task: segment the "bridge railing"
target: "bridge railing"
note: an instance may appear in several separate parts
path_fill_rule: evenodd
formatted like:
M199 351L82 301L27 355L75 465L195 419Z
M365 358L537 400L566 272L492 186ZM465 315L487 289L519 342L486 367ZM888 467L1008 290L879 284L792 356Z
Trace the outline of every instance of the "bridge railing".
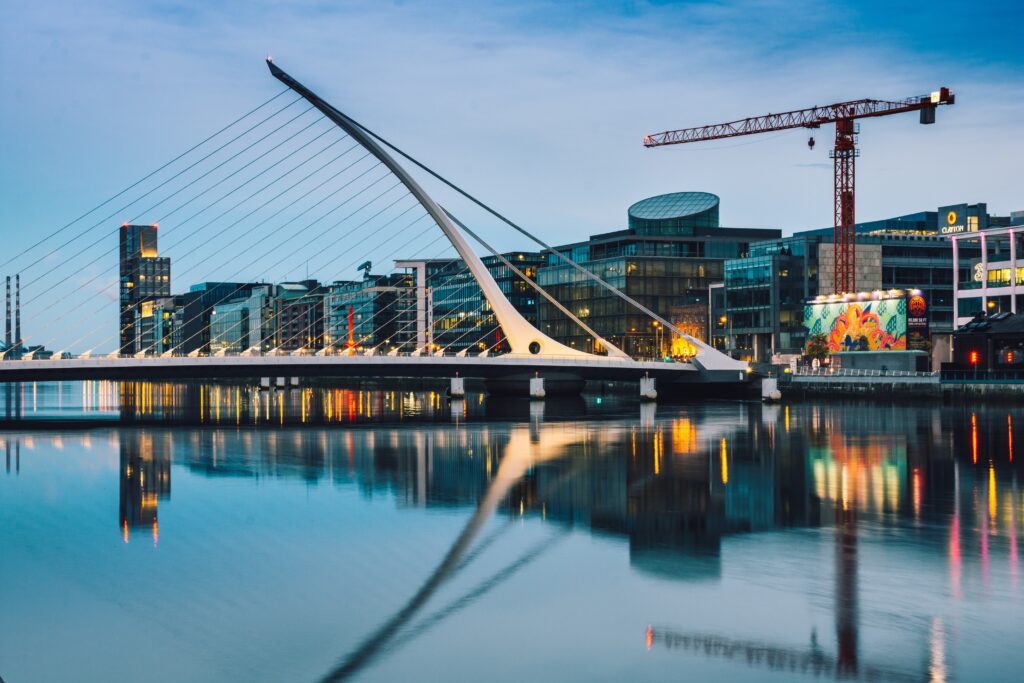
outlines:
M612 365L631 362L648 366L655 364L669 368L692 369L692 364L684 361L657 359L633 359L626 361L615 357L601 356L583 357L575 355L515 356L506 353L482 356L476 352L460 356L455 352L438 352L418 354L404 352L395 354L379 353L368 356L362 353L346 353L342 351L328 353L304 352L204 354L200 356L179 355L166 357L153 355L138 357L107 354L89 355L65 355L34 359L26 358L11 362L26 363L53 361L67 363L90 361L100 365L106 362L119 364L137 363L141 366L149 365L174 364L200 359L204 362L215 362L230 365L244 364L255 359L267 359L272 364L275 359L286 363L290 359L306 359L310 361L337 361L350 358L352 362L371 359L375 362L391 360L403 360L420 359L428 363L430 359L444 359L475 363L491 361L555 361L561 366L591 366L596 363L607 363Z
M820 377L937 377L938 372L896 370L862 369L840 368L799 368L792 375L797 376Z

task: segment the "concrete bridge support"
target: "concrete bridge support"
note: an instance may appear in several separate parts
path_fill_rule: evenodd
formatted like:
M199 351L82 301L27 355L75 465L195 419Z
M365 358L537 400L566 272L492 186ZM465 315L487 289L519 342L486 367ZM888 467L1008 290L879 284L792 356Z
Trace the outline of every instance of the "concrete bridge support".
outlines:
M656 386L656 382L655 378L645 376L645 377L640 378L640 396L642 400L647 400L651 401L656 400L657 396Z
M529 380L529 394L531 399L542 399L547 395L544 387L544 378L540 377L534 377Z
M450 381L450 396L453 398L463 398L465 395L464 378L460 377L453 377Z

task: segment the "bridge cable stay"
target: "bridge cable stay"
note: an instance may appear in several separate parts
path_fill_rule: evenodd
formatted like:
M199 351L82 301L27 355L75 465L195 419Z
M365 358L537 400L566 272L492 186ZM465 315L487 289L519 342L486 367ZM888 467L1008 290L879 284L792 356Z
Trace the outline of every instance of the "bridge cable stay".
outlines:
M323 307L326 311L310 321L307 326L307 332L315 331L317 327L322 326L327 316L326 303ZM330 291L330 285L322 284L314 288L307 293L307 296L313 296L320 294L326 290ZM387 226L408 213L419 205L414 204L392 218L381 227ZM218 333L219 336L226 337L228 333L236 332L242 324L241 318L240 321L230 327L225 329ZM411 228L426 217L425 213L402 227L402 230L407 230ZM431 228L428 225L427 229L418 233L408 242L397 249L401 249L404 246L411 244L421 237ZM360 256L349 263L346 269L350 268L354 268L357 263L367 260L365 256ZM282 344L290 343L293 339L290 338L283 340ZM263 337L260 341L260 345L267 341L268 337ZM181 346L195 336L195 334L187 340L182 341ZM366 221L367 222L383 212L379 212ZM212 335L210 341L212 351L212 346L214 339ZM385 211L396 203L392 203L389 207L385 207ZM247 351L252 349L243 349ZM271 335L275 335L271 331Z
M230 140L178 172L124 206L72 237L21 269L21 273L32 268L92 231L98 227L105 225L128 208L155 192L235 142L277 116L298 102L298 98L250 127ZM37 276L28 282L33 283L53 271L49 271L43 276ZM88 247L94 246L99 242L95 242Z
M408 161L528 238L563 261L635 307L682 336L691 337L671 323L603 279L599 276L523 228L470 193L438 173L375 132L347 116L350 122Z
M444 304L448 300L462 293L468 287L477 287L475 280L468 280L465 284L452 291L448 296L443 299L433 301L433 305ZM426 278L425 286L435 278L444 275L450 275L455 278L470 272L468 267L463 263L463 268L452 274L441 271L433 273ZM377 333L385 329L408 311L399 311L393 317L377 326L370 334L375 337ZM322 315L310 324L314 327L325 321L330 312L325 304ZM393 333L398 337L416 322L408 322ZM399 299L397 298L377 310L378 314L399 303ZM366 302L353 310L353 314L360 314L372 302ZM439 233L436 238L423 247L428 247L440 240L444 237L443 233ZM403 249L404 245L384 257L386 261ZM436 259L451 248L449 244L431 259ZM341 272L355 266L363 257L352 262L349 266ZM473 331L471 329L458 338L460 339ZM416 222L425 218L428 214L424 214ZM449 316L443 316L440 320L445 320ZM377 344L374 349L378 348L383 344ZM434 322L435 326L439 319L435 318ZM427 231L433 227L437 226L428 226ZM489 330L485 336L494 331ZM422 236L426 231L416 236ZM415 257L405 260L415 260ZM225 331L234 331L232 328ZM497 325L495 329L501 329Z
M401 312L399 314L378 326L373 332L375 333L379 331L401 316ZM463 262L463 268L453 274L449 274L453 277L457 277L463 274L469 273L470 271L467 265ZM463 292L465 287L474 286L479 286L473 281L469 281L448 297ZM448 275L448 273L438 272L427 277L428 281L436 277L443 275ZM397 303L396 299L378 310L383 311ZM359 312L370 303L365 303L353 312ZM407 323L406 326L396 332L398 334L405 330L412 323ZM432 244L443 237L443 233L430 243ZM445 300L434 300L435 305L439 303L444 303ZM384 258L387 259L398 252L393 252ZM436 258L441 255L440 254L431 258ZM520 273L523 278L525 276ZM326 311L324 315L326 316Z
M478 235L446 210L446 214L462 229L487 249L517 276L550 301L599 343L608 344L598 333L594 331L535 282L529 278L518 268ZM470 280L449 296L449 298L469 286L477 286L474 280ZM451 276L456 277L470 272L468 266ZM470 329L451 343L457 343L471 331ZM489 335L494 330L488 330L481 339ZM432 334L432 338L435 342L440 336ZM612 349L625 356L620 350L613 346ZM409 326L408 322L398 333L403 331ZM381 326L385 326L394 320L394 318ZM435 306L439 303L445 303L441 301L434 301ZM434 325L438 322L435 318ZM500 325L495 327L500 330ZM498 340L495 346L502 340ZM483 306L481 305L481 314ZM487 349L489 351L493 346Z
M313 325L317 325L322 322L322 319L316 319L318 320L313 323ZM347 236L341 236L343 237L336 241L336 242L340 241L342 239ZM322 315L322 318L326 316L328 312L324 312L326 314ZM520 276L524 276L520 273L519 272ZM240 322L239 326L242 323ZM355 263L351 264L354 265L354 264Z
M566 263L590 279L688 341L699 349L710 357L700 365L715 365L719 367L706 369L746 369L746 364L729 358L706 343L694 337L602 278L545 242L458 186L376 133L325 102L274 64L268 59L268 66L275 77L300 94L342 127L356 129L403 157L428 174L547 250L556 255Z
M512 221L505 216L394 145L384 138L356 121L349 119L353 125L357 126L387 147L427 173L525 236L538 245L555 255L567 264L593 281L685 339L701 348L713 350L709 345L685 332L677 326L625 293L590 270Z
M531 547L517 559L477 584L468 591L409 628L401 643L389 647L386 651L391 651L415 639L455 613L460 611L510 578L521 569L537 559L545 552L557 546L559 542L568 538L568 534L562 533L552 539L544 539ZM549 500L553 494L579 475L580 466L577 460L555 480L536 493L534 502ZM471 562L497 538L499 533L503 532L512 525L507 525L479 543L474 550L470 552L455 571L459 571Z
M375 169L375 165L364 170L346 183L340 188L322 198L285 222L272 232L266 234L256 241L248 243L245 248L232 254L236 258L248 252L331 198L341 190L346 188L356 181L361 179ZM369 155L363 155L273 213L250 228L250 231L261 227L317 190L346 172L365 159ZM231 223L222 233L234 227L276 198L289 191L306 179L342 157L357 146L353 146L274 197L239 219ZM344 206L358 194L345 200L332 208L323 215L291 235L293 237L303 232ZM181 277L214 257L216 252L211 251L199 261L191 265L176 277ZM272 248L246 265L243 269L255 265L261 259L273 252ZM207 245L212 241L212 237L191 250L187 254L196 253L199 249ZM204 281L216 274L216 266L199 280ZM386 176L382 176L367 186L364 190L376 184ZM236 276L239 270L228 278ZM313 240L304 245L309 246Z
M429 225L425 230L415 235L409 240L401 245L392 253L396 253L400 250L405 248L410 244L427 233L432 228ZM414 204L404 210L399 214L386 223L381 227L385 227L406 214L419 205L414 203ZM428 216L424 213L403 227L401 232L404 232L410 229L417 223L418 223ZM320 317L310 322L309 327L315 329L317 325L321 324L327 315L325 311ZM361 255L350 263L344 270L347 270L355 267L360 262L365 260L365 255ZM242 321L241 320L230 327L223 330L221 334L225 335L229 332L233 332L240 326ZM361 224L344 235L339 240L352 233L356 229L381 213L380 212L374 216L372 216ZM318 293L323 289L323 285L309 292L310 295ZM319 235L299 249L304 248L315 242L321 235ZM181 345L184 346L186 341L190 341L196 336L194 334L186 340L181 341ZM267 341L269 337L261 338L261 344ZM433 242L435 242L441 239L442 235L438 235ZM206 309L209 310L220 304L216 304ZM368 303L360 307L361 311ZM225 300L229 299L232 295L228 295ZM298 250L289 255L294 255ZM213 340L211 336L211 344ZM399 201L402 199L400 196ZM386 175L382 177L388 177Z
M367 336L375 337L381 332L404 315L408 314L409 309L399 309L391 318L377 325ZM402 300L396 296L392 301L379 308L376 312L381 313L398 305ZM423 259L426 261L439 259L445 254L450 252L450 245L446 244L434 256ZM424 249L429 248L444 238L443 233L438 233L431 241L422 247ZM429 289L429 283L435 278L443 274L439 271L425 277L424 289ZM398 337L416 322L414 321L405 324L394 332L394 336ZM353 310L353 314L359 314L373 302L368 301ZM405 247L401 246L383 258L389 260ZM432 223L416 237L423 236L437 226ZM321 319L328 317L330 313L325 305ZM386 339L384 343L378 343L373 346L374 352L386 343ZM429 214L424 213L417 221L427 218ZM417 260L419 256L413 255L409 260ZM415 297L419 295L414 291L420 288L417 286L413 288ZM355 261L351 265L355 265Z
M147 209L137 214L127 222L133 223L139 220L158 206L214 172L264 140L273 135L289 124L310 110L306 109L298 115L265 135L255 142L242 149L177 190ZM29 280L27 284L29 286L46 278L63 265L66 261ZM110 234L102 234L99 238L80 250L78 254L105 242ZM114 248L103 253L84 267L89 267L116 249ZM29 266L30 267L40 262L61 248L60 246ZM65 245L77 239L86 233L82 234L65 243Z
M272 196L254 209L230 224L210 234L202 245L192 247L182 257L187 257L216 238L223 236L234 227L286 194L303 182L342 158L357 146L353 145L324 164L318 167L284 190ZM337 140L284 173L277 178L242 200L171 245L168 252L216 222L277 181L289 175L342 140ZM364 159L369 155L364 155L310 190L278 209L269 216L251 227L251 231L257 229L304 198ZM175 279L179 279L185 274L193 270L198 264L194 264L188 268L175 274ZM106 275L101 272L80 286L86 286ZM91 335L95 328L74 341L72 345ZM101 291L110 290L118 284L114 281L105 286ZM103 308L95 310L92 315L100 314ZM198 214L173 227L179 227ZM292 222L299 217L293 217ZM248 183L244 183L238 189Z
M488 249L514 273L526 282L543 296L551 302L600 344L604 345L610 354L623 358L629 358L626 354L602 338L591 328L534 282L525 276L522 272L476 234L468 229L465 225L459 222L459 226L469 233L479 242ZM450 218L455 219L450 213L446 212Z
M435 569L405 604L371 634L366 637L320 680L326 683L348 680L374 661L423 608L442 585L446 584L465 566L464 561L474 545L476 537L515 484L519 482L529 468L547 461L553 461L564 457L567 446L572 443L567 436L541 433L535 443L527 430L512 432L494 478L489 483L474 512Z
M393 172L431 215L461 257L469 266L502 327L511 348L512 356L553 358L560 357L594 360L596 356L571 348L547 335L526 319L503 294L491 273L462 233L451 221L437 203L409 173L375 140L333 107L275 65L268 59L267 64L273 76L287 85L316 107L329 119L356 139ZM619 357L611 360L623 362Z
M432 309L447 302L463 293L467 287L476 286L476 282L471 279L465 283L455 288L444 297L440 299L431 299ZM426 278L425 283L435 278L445 276L457 277L471 272L467 266L455 273L436 272ZM445 315L438 318L432 316L432 324L429 333L429 344L434 344L440 335L435 335L433 328L437 326L438 322L446 320L449 316ZM399 336L417 323L413 321L408 321L394 333ZM401 312L389 321L378 327L378 330L400 317ZM427 348L428 355L432 355L434 350ZM453 315L457 317L457 312L453 311ZM440 239L444 235L438 235Z
M384 257L385 261L391 258L431 230L437 225L431 224L423 231L414 236L411 240L401 245ZM310 323L309 327L314 329L318 326L324 323L329 315L330 311L325 304L321 315ZM387 321L381 324L371 332L374 336L408 311L399 311L396 315ZM360 256L339 272L344 272L355 267L357 263L364 259L364 256ZM403 233L414 225L429 215L425 213L401 230ZM430 242L422 248L428 248L445 236L441 232ZM378 313L386 310L400 301L397 298L379 309ZM241 325L241 320L225 330L221 333L223 334L236 331L234 330ZM352 312L355 314L359 313L372 303L366 302ZM435 301L436 304L440 304L459 293L459 291L453 291L449 296L442 300ZM408 323L394 333L398 336L414 323ZM435 259L439 257L445 252L450 250L450 245L446 245L443 250L431 258ZM440 272L436 272L427 277L427 283L434 278L440 276L445 273ZM400 214L395 218L399 218L413 208L419 205L414 204ZM351 230L336 240L336 243L355 231ZM455 275L468 272L468 268L464 263L464 268ZM471 281L462 286L464 287L471 285L475 285L475 281ZM378 248L391 239L388 239L374 247ZM262 338L261 344L266 341L267 338ZM384 227L394 221L393 219L387 223ZM213 340L211 336L211 344ZM376 348L381 345L378 344Z
M353 211L337 222L279 260L275 265L279 265L303 249L311 246L331 231L395 189L400 183L396 182ZM389 174L384 174L328 212L322 215L291 236L295 237L319 222L335 211L352 201L388 177ZM337 239L334 244L350 235L356 230L394 206L404 199L409 193L405 193L392 200L384 207ZM276 250L272 249L229 276L229 280L271 253ZM250 250L274 234L269 232L259 240L250 244L235 256ZM242 288L238 287L231 293L225 296L221 303L240 293ZM375 164L354 179L348 182L346 186L379 165ZM215 304L204 309L203 314L214 308Z
M402 629L407 628L401 641L385 645L381 652L391 653L419 637L452 615L461 611L484 595L490 592L509 579L524 567L535 561L545 552L556 547L559 542L567 538L568 534L560 534L552 539L545 539L532 546L518 558L479 583L469 590L413 625L403 624L395 631L389 632L388 637L394 642L402 633ZM577 460L554 481L548 484L535 495L535 502L549 500L553 494L579 475L580 466ZM455 572L460 571L479 556L484 551L511 525L507 524L476 545L473 549L456 568ZM364 660L364 667L373 661Z
M223 212L215 218L207 222L192 232L184 238L173 244L163 248L162 251L170 251L190 237L203 230L238 207L246 201L268 187L275 182L285 177L297 169L345 139L346 136L343 136L298 164L290 170L281 175L269 184L265 185L245 199ZM165 235L169 232L174 232L175 227L179 229L184 225L201 214L214 206L232 194L237 191L282 162L324 135L330 130L328 129L289 154L275 162L270 166L228 192L210 204L196 212L187 218L180 222L163 231ZM238 221L227 227L222 229L218 232L213 234L210 239L222 234L227 230L236 225L242 220L261 208L284 194L283 192L276 195L252 212ZM102 271L86 281L78 284L79 288L84 288L96 281L107 276L106 272ZM98 293L102 293L112 289L117 285L116 279L100 289ZM32 317L33 318L50 309L57 302L51 302L50 305L36 311ZM101 255L101 257L117 251L120 247L115 247ZM71 278L75 274L71 274L54 284L60 284ZM281 145L277 145L260 156L262 157L271 151L276 149ZM329 162L325 166L331 163L345 154L343 154ZM94 314L102 313L100 309L94 312ZM354 145L346 151L350 151L356 146ZM38 295L28 301L31 301L40 296ZM76 308L76 311L80 311L82 308ZM319 170L325 167L323 166L321 166Z
M202 246L206 245L215 238L223 235L241 222L285 195L300 184L342 158L357 146L354 145L304 176L301 180L269 198L254 209L225 227L213 232ZM295 172L324 151L345 138L341 138L293 167L240 202L198 228L184 238L175 243L172 248L182 243L190 237L205 229L271 185ZM311 193L357 164L369 155L364 155L343 168L308 192L290 201L251 229L255 229L261 226L284 211L292 207ZM101 272L82 285L87 285L104 276ZM197 251L198 247L194 247L183 255L186 257ZM260 175L258 174L238 187L243 187ZM108 289L117 284L115 280L104 289ZM285 226L298 219L301 215L294 217ZM196 264L183 272L188 272L194 268ZM180 277L184 274L179 272L175 277Z
M437 353L443 356L453 347L471 334L483 332L483 337L475 338L467 341L464 355L468 355L469 349L473 347L476 342L501 329L497 324L485 330L486 310L486 302L481 300L477 306L468 311L461 310L457 311L453 310L450 316L443 316L442 320L451 317L467 321L469 326L456 337L448 339L444 344L440 343L446 338L460 331L458 326L444 330L432 336L434 343L439 347ZM467 287L476 283L467 283L458 289L460 293ZM467 313L462 318L458 313ZM457 356L462 351L455 351Z
M610 344L601 336L537 283L529 278L518 268L478 235L453 215L446 211L451 219L464 231L487 249L515 274L535 290L592 337L600 344L607 345ZM607 349L609 354L619 355L629 358L626 354L615 346L610 345Z
M119 247L115 245L112 249L108 250L92 261L84 266L76 266L77 270L54 283L48 283L50 290L74 277L80 273L82 269L87 268L94 264L105 256L118 251ZM249 162L229 175L214 185L216 186L228 178L233 176L243 169L247 167L257 160L262 158L271 151L275 150L289 140L294 138L299 133L295 133L286 140L279 143L263 154ZM108 237L108 235L104 235L103 237L89 245L68 259L65 259L64 263L71 261L77 256L82 254L90 248L105 241ZM207 207L208 208L215 204L247 184L269 169L266 169L262 172L257 174L220 198ZM30 319L36 318L41 314L48 311L63 300L57 300L51 302L49 305L35 311L30 317ZM106 271L101 271L99 274L84 282L77 284L80 290L99 279L107 276ZM113 287L118 283L115 281L100 289L99 294L101 294L108 289ZM187 222L207 209L204 209L195 213L186 220L179 223L177 227ZM41 293L26 300L26 304L31 303L44 294ZM226 160L219 165L218 168L239 155L235 153L230 159ZM272 131L272 132L262 137L260 141L264 140L277 131ZM178 207L179 209L194 200L190 199ZM83 308L77 305L73 312L80 312ZM283 158L271 165L271 168L284 160ZM52 272L61 266L57 266L49 271ZM55 321L52 317L50 325ZM317 139L323 135L323 134L313 139ZM170 230L164 230L165 234ZM59 318L63 321L63 315ZM303 145L304 148L307 145Z
M267 188L292 174L335 145L348 137L343 135L343 136L307 158L283 173L247 197L220 214L215 218L207 222L184 238L175 243L171 248L180 244L193 235L205 229L219 220L235 209L241 206ZM357 145L352 145L342 153L336 156L330 161L322 165L312 172L306 175L303 179L289 187L285 190L276 194L261 204L255 209L225 228L213 233L207 243L214 238L239 224L239 223L286 194L297 185L311 177L331 164L335 162L357 147ZM295 150L290 153L267 168L246 180L232 190L223 195L205 208L193 214L188 218L165 231L164 234L168 232L173 232L175 228L179 228L212 206L218 203L235 192L246 186L261 176L268 170L291 156L299 150ZM107 274L102 272L85 282L80 284L80 288L85 287L100 278ZM116 280L101 290L102 292L113 287L117 284ZM274 214L275 216L293 204L289 204ZM69 275L58 283L59 284L71 278ZM273 149L277 149L284 142L276 144ZM54 304L52 303L43 310L51 309ZM300 149L307 147L309 142L301 146ZM314 140L319 139L323 134L316 136ZM267 221L265 220L257 225L261 225ZM321 183L316 189L326 183ZM184 255L191 253L194 249ZM365 155L361 158L364 158L369 155ZM117 250L116 246L113 251Z
M288 92L290 88L285 88L269 99L202 140L172 159L92 208L58 229L48 234L32 245L12 256L0 265L0 268L4 268L41 245L46 243L72 226L98 210L136 187L234 126Z
M311 192L323 186L327 181L324 181L315 187L276 211L268 217L257 224L254 228L262 225L278 215L285 210L289 208L305 197ZM195 253L198 249L207 244L215 237L222 235L228 230L253 213L252 211L250 213L223 229L217 234L213 235L210 239L206 240L203 244L193 248L186 252L185 256ZM184 271L177 274L176 277L180 278L186 273L190 272L203 263L209 260L211 256L209 253L207 256L199 262L193 264ZM342 169L329 178L328 181L343 173L364 159L368 155L365 155ZM323 165L306 176L307 178L323 169L346 154L353 148L351 148L340 155L337 156L328 163ZM297 216L293 217L284 224L282 228L292 223L320 203L320 202L308 208ZM295 185L293 185L283 192L276 195L256 209L257 210L264 207L273 200L295 187ZM97 326L73 342L71 346L92 334L100 326ZM256 243L250 245L236 255L248 251L257 244L265 240L270 235L267 235ZM200 278L201 281L205 281L210 277L215 274L215 270L211 270L202 278ZM371 167L358 176L356 179L373 169ZM254 262L247 265L253 265L255 261ZM107 323L101 323L101 325L105 325ZM100 311L96 311L98 314ZM329 198L329 196L324 199ZM267 254L262 255L266 256Z
M404 315L408 313L408 309L400 310L387 320L381 323L366 336L376 337L378 333L385 329ZM445 244L439 252L433 256L425 258L424 261L436 260L440 258L446 253L450 252L450 245ZM378 314L386 311L401 302L401 298L397 297L378 309ZM446 272L438 271L425 277L424 288L429 289L429 283ZM443 233L439 233L432 241L423 246L424 249L428 248L444 238ZM416 322L407 323L393 333L396 337L400 335ZM373 303L368 301L353 310L353 314L358 314ZM399 247L383 258L387 260L396 255L403 247ZM436 226L432 224L416 237L421 236ZM328 318L329 314L326 305L321 319ZM379 343L373 346L374 351L385 344ZM417 260L419 256L413 256L403 260ZM430 215L424 213L417 221L426 218ZM468 267L455 274L468 272ZM419 289L418 285L412 289Z
M240 282L232 291L226 294L217 301L205 306L197 315L204 316L208 313L212 312L218 306L243 293L244 293L246 285ZM244 265L228 276L226 280L230 281L245 270L254 266L262 259L265 258L279 248L273 245L268 251L260 255L250 262ZM202 327L194 333L180 342L179 346L183 346L192 341L203 332ZM356 213L384 195L392 188L389 188L375 197L355 211L350 216ZM249 250L254 246L265 241L265 239L273 235L273 233L268 233L267 235L248 246L245 251ZM286 258L292 256L304 247L308 247L314 242L316 238L314 238L296 250L293 250ZM155 339L153 344L143 351L147 351L153 348L158 340ZM280 259L274 266L278 266L282 263L284 259ZM402 198L400 197L388 206L392 206ZM346 203L358 195L358 194L346 201ZM302 229L304 230L310 226Z
M449 299L461 294L467 287L477 287L476 282L469 279L466 283L456 289L443 299L439 300L434 300L434 305L443 304ZM315 320L310 323L309 327L313 329L325 322L329 315L330 311L325 304L323 308L323 313ZM397 314L387 321L381 324L370 333L376 337L376 333L384 329L393 322L403 315L407 311L399 311ZM226 336L227 332L234 332L242 323L241 319L230 327L219 333ZM400 336L402 332L406 331L414 322L409 322L393 334ZM398 303L397 298L378 310L379 313ZM355 314L361 313L371 302L366 302L352 312ZM464 266L461 270L453 274L453 278L469 272L468 267ZM470 328L451 343L455 343L474 331ZM364 257L360 257L352 261L347 268L342 269L342 273L349 268L353 267ZM428 276L427 280L429 281L446 273L439 271ZM501 329L496 325L494 329L487 330L480 339L481 340L493 333L495 329ZM387 259L393 256L407 245L403 245L384 258ZM490 351L496 346L502 342L501 338L485 350ZM427 247L443 238L443 234L439 234ZM439 320L444 320L449 316L444 316L440 319L434 318L435 327ZM152 350L155 346L156 342L147 347L146 351ZM420 222L419 221L428 216L425 214L412 223ZM414 205L403 212L402 216L417 205ZM450 247L447 247L434 258L436 258ZM189 341L197 335L194 334L185 341ZM261 345L264 342L269 338L261 338ZM473 312L479 311L482 314L482 306ZM434 340L438 339L440 335L433 337ZM422 236L426 231L416 236L417 237ZM207 308L210 309L214 308L216 304ZM211 346L214 340L213 337L211 337ZM404 229L407 229L413 225L411 224ZM325 324L325 329L330 326ZM428 230L434 226L428 226ZM524 279L525 275L520 274ZM379 348L379 344L374 348Z
M588 326L535 282L525 275L521 270L449 212L445 212L453 222L487 249L515 274L552 303L591 336L600 344L609 344L600 335ZM480 288L474 280L470 279L445 299L464 291L469 286ZM467 266L450 276L454 278L471 272ZM473 330L468 330L448 344L450 346L460 341ZM480 341L501 327L496 324L494 328L487 331L481 338L475 341ZM484 305L481 301L481 306L472 312L481 312L481 329ZM612 346L615 352L625 356L617 347ZM444 333L440 335L431 335L434 341L440 338ZM444 300L434 302L435 307L438 303L444 303ZM499 339L494 346L503 341ZM436 327L437 318L434 322ZM487 349L489 351L493 346Z

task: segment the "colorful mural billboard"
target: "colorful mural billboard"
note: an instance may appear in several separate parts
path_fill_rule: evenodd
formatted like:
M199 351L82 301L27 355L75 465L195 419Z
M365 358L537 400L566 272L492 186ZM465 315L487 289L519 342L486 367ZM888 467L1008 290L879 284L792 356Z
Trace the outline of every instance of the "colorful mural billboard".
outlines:
M804 324L808 337L820 333L826 335L830 353L853 351L907 350L907 299L902 296L898 298L880 298L861 300L814 302L804 306Z

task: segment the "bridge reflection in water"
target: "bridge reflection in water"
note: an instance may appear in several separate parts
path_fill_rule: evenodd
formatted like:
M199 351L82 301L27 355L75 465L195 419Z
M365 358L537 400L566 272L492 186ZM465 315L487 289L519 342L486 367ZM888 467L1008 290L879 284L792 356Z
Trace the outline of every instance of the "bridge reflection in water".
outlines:
M471 590L421 616L437 589L496 541L500 532L481 541L478 537L489 516L539 515L556 527L583 527L628 539L631 565L640 572L672 580L699 581L720 576L724 537L788 527L830 528L835 539L834 584L835 645L831 648L814 633L808 647L734 638L699 631L699 623L648 627L647 645L742 661L748 665L844 678L903 681L928 679L916 666L923 661L932 672L945 671L942 621L936 617L916 635L921 649L897 664L872 662L859 643L858 523L887 524L904 517L948 548L950 582L958 582L965 563L991 562L985 537L993 532L1015 540L1008 561L1016 565L1016 484L1005 481L1015 473L1012 457L1012 421L1003 414L977 414L946 443L939 417L927 413L910 423L893 414L889 434L842 435L842 411L809 406L775 408L736 406L732 420L703 424L699 407L671 419L618 420L598 430L591 423L534 421L530 427L496 428L490 425L338 432L316 429L285 432L170 431L162 430L121 431L122 524L156 533L156 504L170 494L170 463L208 474L358 481L362 487L391 489L406 506L465 505L477 508L439 565L407 603L347 654L323 680L344 680L470 604L538 557L559 537L550 537ZM980 437L993 460L976 466L968 457ZM146 489L138 490L139 472L146 472ZM977 514L985 521L978 529L969 522ZM936 525L950 515L952 523Z
M402 508L465 507L474 510L440 562L394 613L380 618L353 647L346 647L322 680L344 680L378 663L477 601L554 548L567 530L578 528L626 540L632 569L659 580L698 582L722 580L724 539L797 527L831 535L835 551L820 571L832 577L833 639L811 632L808 645L783 641L774 633L741 638L707 630L683 616L675 623L636 626L648 648L741 662L747 666L863 680L944 680L948 673L946 630L940 615L917 614L908 624L913 648L873 652L861 642L861 539L866 529L909 527L926 544L943 549L951 593L958 594L965 573L989 572L993 564L1007 563L1016 581L1018 520L1021 501L1013 452L1013 419L1004 411L949 407L925 409L720 404L657 412L652 405L628 408L643 411L639 418L551 421L538 414L529 422L509 425L460 421L450 424L342 429L315 427L278 430L215 428L204 429L126 428L113 432L120 450L119 525L127 543L140 534L158 543L158 508L182 504L171 497L171 478L179 469L206 476L294 479L307 482L355 483L367 493L388 491ZM482 534L493 516L509 520L537 516L554 532L482 580L437 604L439 589L500 542L507 525ZM332 421L335 401L367 412L392 403L388 395L322 392L313 402L319 420ZM222 407L221 419L246 395L239 389L204 387L198 396ZM163 405L182 388L144 387L121 394L145 405ZM428 392L414 395L420 413L442 410ZM22 437L5 436L6 452L21 450ZM292 407L305 405L307 390L295 390ZM859 433L866 418L872 422L871 433ZM217 416L216 408L206 404L201 414Z
M436 422L489 419L523 419L530 415L531 400L522 397L487 398L483 392L468 391L464 400L450 400L446 392L435 389L397 389L394 384L367 383L344 386L325 384L263 388L249 384L180 382L176 383L86 381L6 384L9 400L0 399L0 425L35 427L104 424L250 426L338 425L417 421ZM532 410L556 418L574 418L613 413L624 405L636 405L634 398L612 394L592 397L564 396L544 404L534 401Z

